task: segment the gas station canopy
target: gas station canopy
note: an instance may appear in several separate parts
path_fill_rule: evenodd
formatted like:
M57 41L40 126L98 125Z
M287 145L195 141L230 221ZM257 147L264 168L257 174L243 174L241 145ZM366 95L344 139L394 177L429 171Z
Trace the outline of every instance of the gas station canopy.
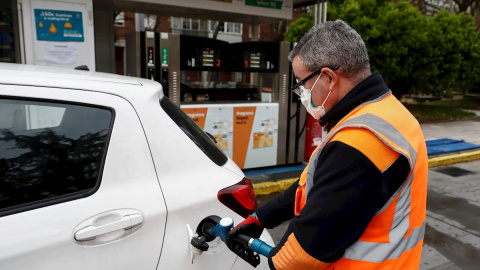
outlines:
M326 2L328 0L294 0L293 2L293 6L294 8L298 8L308 6L314 5L320 3Z
M284 20L290 20L292 17L293 8L315 4L324 1L312 0L215 0L95 0L95 4L96 8L101 8L126 11L164 16L184 17L209 20L213 20L254 24L259 24L272 23Z

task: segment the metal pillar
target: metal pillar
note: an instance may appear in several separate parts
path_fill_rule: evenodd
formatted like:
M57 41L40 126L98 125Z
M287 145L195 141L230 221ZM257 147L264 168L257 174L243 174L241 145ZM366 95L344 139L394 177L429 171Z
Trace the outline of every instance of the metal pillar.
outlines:
M325 22L327 18L327 1L325 0L323 0L318 3L314 5L314 10L313 14L314 18L314 24L319 24Z

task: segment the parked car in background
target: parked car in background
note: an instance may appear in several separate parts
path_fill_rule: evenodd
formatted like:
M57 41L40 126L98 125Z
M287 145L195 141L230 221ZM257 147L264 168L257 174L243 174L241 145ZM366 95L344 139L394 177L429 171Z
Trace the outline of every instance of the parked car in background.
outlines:
M237 223L242 220L237 206L225 205L217 199L217 192L240 182L239 188L248 189L246 200L255 201L249 181L245 180L243 172L224 154L198 126L164 95L160 84L144 79L92 72L13 64L0 64L0 269L116 269L253 269L234 254L218 239L211 242L209 250L191 260L190 239L201 220L210 215L229 216ZM261 238L272 246L272 238L266 231ZM259 269L268 269L267 260L263 258Z

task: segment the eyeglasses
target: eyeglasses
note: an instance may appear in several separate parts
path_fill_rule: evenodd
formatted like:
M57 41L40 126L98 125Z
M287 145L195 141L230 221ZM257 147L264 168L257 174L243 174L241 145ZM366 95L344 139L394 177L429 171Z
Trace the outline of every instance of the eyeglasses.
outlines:
M301 91L300 86L301 86L321 71L324 67L323 67L318 70L312 73L299 82L298 82L294 85L291 87L291 91L292 91L299 96L301 95ZM326 67L329 68L333 71L335 71L339 69L339 67Z

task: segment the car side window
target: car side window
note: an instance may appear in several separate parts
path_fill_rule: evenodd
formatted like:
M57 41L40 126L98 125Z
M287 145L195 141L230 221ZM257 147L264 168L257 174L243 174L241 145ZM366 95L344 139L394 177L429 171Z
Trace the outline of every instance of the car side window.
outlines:
M43 101L0 98L0 216L7 215L88 196L94 193L99 186L108 140L113 118L113 113L110 109L77 104L66 104Z
M219 166L223 166L228 160L228 158L216 145L204 131L189 117L176 105L172 101L166 97L164 97L160 100L160 104L163 109L170 117L181 129L213 162Z

